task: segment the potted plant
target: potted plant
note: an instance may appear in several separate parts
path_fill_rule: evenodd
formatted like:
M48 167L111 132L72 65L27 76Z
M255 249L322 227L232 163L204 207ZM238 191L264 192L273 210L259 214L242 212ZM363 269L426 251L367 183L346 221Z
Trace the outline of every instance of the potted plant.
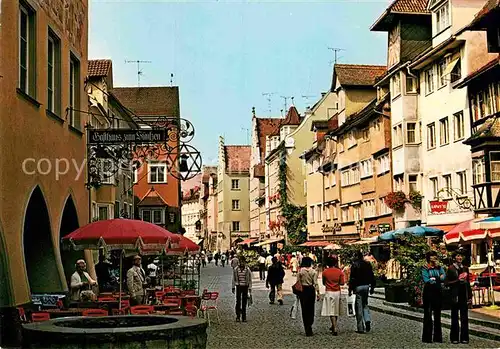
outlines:
M420 211L421 210L423 197L420 192L416 191L412 191L409 195L409 199L410 203L412 206L416 211Z
M405 193L401 191L395 191L397 192L392 192L387 195L384 200L386 205L392 210L398 213L404 212L405 208L405 204L409 201L408 200Z

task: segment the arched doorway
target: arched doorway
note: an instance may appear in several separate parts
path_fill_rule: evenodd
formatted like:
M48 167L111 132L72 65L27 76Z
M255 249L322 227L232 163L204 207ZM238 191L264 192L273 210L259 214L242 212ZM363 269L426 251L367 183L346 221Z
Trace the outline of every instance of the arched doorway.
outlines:
M63 290L57 265L57 261L51 234L51 229L49 215L45 200L42 192L39 187L36 187L29 200L25 215L23 236L24 256L29 285L32 294L52 292L59 292Z
M77 212L76 207L71 196L69 196L65 204L62 215L60 230L59 241L65 236L77 229L79 226ZM60 252L61 256L61 260L63 265L66 280L68 280L75 269L75 262L79 259L84 259L84 251L78 251L63 249L61 245Z

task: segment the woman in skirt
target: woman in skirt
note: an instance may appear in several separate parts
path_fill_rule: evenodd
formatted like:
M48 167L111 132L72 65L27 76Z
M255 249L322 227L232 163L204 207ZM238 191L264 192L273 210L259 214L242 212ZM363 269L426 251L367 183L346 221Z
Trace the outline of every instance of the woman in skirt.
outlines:
M330 329L334 336L338 335L337 319L340 314L340 301L341 291L340 286L345 284L345 279L344 274L338 266L338 256L331 256L326 260L327 269L324 270L322 274L323 283L326 288L325 296L324 296L321 315L330 317L332 325Z

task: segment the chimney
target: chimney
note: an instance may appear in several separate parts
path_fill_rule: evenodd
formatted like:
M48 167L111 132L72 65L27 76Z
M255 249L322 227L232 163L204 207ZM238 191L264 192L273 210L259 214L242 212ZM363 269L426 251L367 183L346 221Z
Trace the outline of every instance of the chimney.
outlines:
M255 107L252 107L252 116L255 117L256 117Z

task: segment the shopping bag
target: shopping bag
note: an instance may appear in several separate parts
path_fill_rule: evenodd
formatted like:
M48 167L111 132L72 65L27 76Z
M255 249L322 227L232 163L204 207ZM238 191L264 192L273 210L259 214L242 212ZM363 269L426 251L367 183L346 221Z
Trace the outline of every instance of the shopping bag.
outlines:
M253 298L251 293L249 293L248 296L247 304L249 308L253 303Z
M347 314L350 318L351 317L355 316L355 303L356 297L353 293L353 295L347 297Z
M293 305L291 309L290 316L292 319L296 319L297 317L298 308L300 303L298 297L295 297L295 300Z

